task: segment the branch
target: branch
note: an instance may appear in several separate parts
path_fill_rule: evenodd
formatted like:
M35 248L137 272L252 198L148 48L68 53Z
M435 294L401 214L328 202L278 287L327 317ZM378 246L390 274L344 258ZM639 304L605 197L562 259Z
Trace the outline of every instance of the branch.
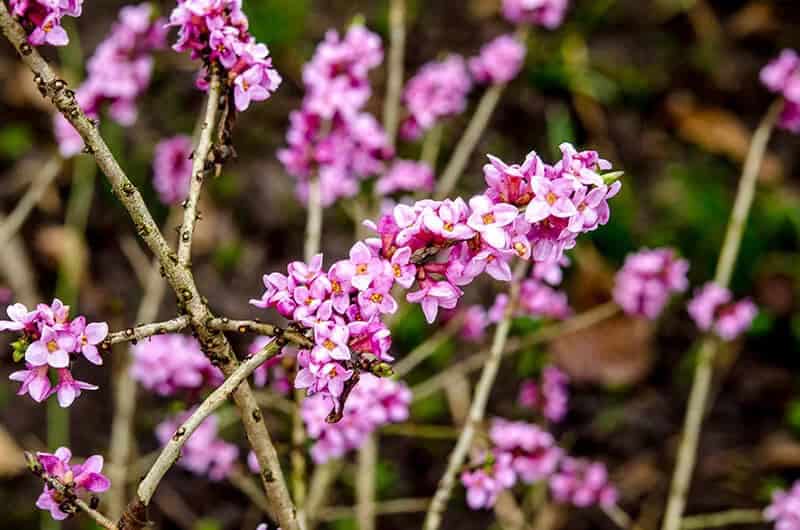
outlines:
M254 333L266 336L281 336L286 340L304 348L310 348L314 345L312 341L300 332L290 329L284 329L274 325L260 322L256 320L237 320L226 318L213 318L208 323L209 328L214 330L243 333Z
M406 514L423 512L430 502L430 498L409 498L407 499L397 499L375 503L371 507L376 515ZM340 519L350 518L354 515L355 509L347 506L339 507L334 506L322 509L319 514L320 521L332 521Z
M341 460L330 460L327 462L317 466L311 476L309 483L309 489L306 506L306 513L308 530L313 530L319 520L319 513L323 508L330 487L335 481L344 464Z
M452 337L460 328L463 322L463 315L457 315L442 328L417 346L407 355L393 365L394 379L400 379L437 351L439 347Z
M684 422L682 439L679 446L662 530L679 530L686 503L691 477L695 464L699 438L711 384L716 346L716 340L708 334L703 340L701 344ZM744 228L754 196L759 171L770 136L783 106L783 101L776 101L770 107L753 135L739 184L736 198L717 266L714 282L723 288L728 286L743 234Z
M193 236L198 214L197 208L202 186L206 173L206 169L213 143L212 136L216 126L221 94L221 80L215 64L210 69L211 75L205 111L198 140L192 155L192 176L185 206L184 216L178 246L178 260L180 265L187 265L190 261Z
M476 386L467 422L449 458L445 472L440 481L425 518L423 530L436 530L440 527L443 514L455 483L456 476L460 470L472 445L477 430L484 417L486 408L491 390L496 378L510 329L512 316L518 302L520 286L520 280L527 269L527 262L521 261L515 266L514 277L511 282L509 301L504 317L498 325L496 329L489 357L483 369L480 380Z
M58 175L62 166L63 161L57 156L53 156L43 167L33 181L27 191L19 201L13 211L4 219L0 225L0 247L5 247L9 239L14 236L23 224L33 209L41 199L49 185L53 182Z
M681 530L697 530L707 528L715 528L727 526L757 524L764 522L764 518L761 510L753 509L736 509L716 513L697 515L683 518L680 526Z
M153 465L138 487L138 498L146 505L150 501L160 481L180 456L181 449L201 423L217 409L226 402L241 383L259 366L269 359L279 354L282 347L279 341L274 341L243 363L215 390L202 403L178 429L174 435L164 447Z
M395 147L399 118L399 111L403 81L404 59L406 35L405 20L405 0L391 0L389 8L390 43L388 58L388 68L387 91L383 111L384 128L391 146Z
M155 335L181 331L190 325L190 320L188 316L182 315L167 321L146 324L109 334L103 343L104 346L109 346L124 342L135 342L149 337ZM158 274L158 268L156 267L156 274Z
M376 470L378 462L378 442L377 435L373 432L364 442L358 452L357 459L356 492L357 502L356 513L359 530L376 530L375 520L376 516L375 509Z
M552 340L557 337L576 332L590 327L617 314L620 308L611 301L593 308L564 321L544 326L534 333L524 338L513 338L508 340L506 346L506 353L513 353ZM411 388L414 402L423 399L444 388L452 375L469 373L483 367L490 355L490 350L483 350L449 367L445 370Z

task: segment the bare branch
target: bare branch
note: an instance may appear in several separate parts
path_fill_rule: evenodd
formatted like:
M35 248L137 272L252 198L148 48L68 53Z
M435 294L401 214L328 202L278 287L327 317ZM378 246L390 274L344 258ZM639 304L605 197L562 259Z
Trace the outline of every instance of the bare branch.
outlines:
M749 525L763 523L764 517L761 510L753 509L734 509L726 511L715 513L696 515L683 518L680 526L681 530L698 530L708 528L716 528L737 525Z
M209 328L214 330L244 333L254 333L266 336L281 336L287 341L302 347L307 348L313 347L313 342L301 333L295 330L288 329L284 329L274 325L252 320L237 320L225 318L214 318L208 322Z
M49 185L53 182L58 175L62 166L63 162L59 156L53 156L43 167L33 181L30 187L17 204L13 211L4 219L0 225L0 247L4 247L7 242L21 227L33 209L41 199Z
M188 316L184 315L167 321L146 324L109 334L103 344L110 346L118 343L142 340L154 335L181 331L189 326L190 320Z
M384 101L383 116L383 124L390 144L393 148L396 142L399 118L399 111L403 80L405 44L406 40L405 15L405 0L391 0L389 8L390 43L388 58L388 72L386 97Z

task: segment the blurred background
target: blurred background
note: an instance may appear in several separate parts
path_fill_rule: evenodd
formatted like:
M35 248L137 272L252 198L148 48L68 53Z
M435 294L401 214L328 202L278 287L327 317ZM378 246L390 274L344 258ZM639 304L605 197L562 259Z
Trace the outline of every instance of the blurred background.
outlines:
M483 188L484 153L492 153L509 162L521 162L531 149L553 160L562 141L597 150L625 173L622 195L613 200L611 223L581 239L564 285L577 312L608 300L614 274L627 254L643 246L673 246L690 261L693 287L711 279L750 135L772 100L757 78L760 68L784 47L800 47L800 8L791 1L585 0L572 2L561 29L534 31L523 73L508 87L460 183L462 196ZM798 138L779 130L771 140L732 284L736 296L751 295L761 311L749 336L722 349L687 513L765 506L771 490L800 476L800 306L800 195ZM519 381L538 372L547 359L555 361L571 376L572 407L557 431L573 453L605 461L621 493L621 505L646 529L656 528L665 501L693 365L694 326L685 313L685 298L674 302L656 325L620 317L506 359L490 404L490 414L524 417L515 404ZM274 97L239 116L234 135L238 156L205 190L193 261L200 287L217 313L278 320L246 304L262 292L261 276L301 257L306 212L294 195L295 180L285 174L274 153L283 145L289 111L299 107L303 95L301 69L328 28L344 29L358 14L387 41L387 1L244 0L253 35L268 44L284 83ZM37 295L43 301L59 295L92 320L108 320L114 330L133 324L142 290L130 264L139 249L134 227L88 156L69 160L15 240L0 251L0 305ZM139 101L140 119L129 129L104 120L100 129L161 223L168 215L152 188L152 151L158 140L178 133L191 134L204 96L192 86L197 66L184 54L157 52L153 84ZM6 41L0 45L0 212L8 213L55 149L50 110ZM41 514L33 506L42 484L22 468L20 451L49 449L46 407L16 395L8 336L0 338L0 528L39 528ZM450 51L472 56L488 39L510 30L493 0L435 1L408 0L406 78L424 63ZM197 478L176 467L167 478L150 515L160 529L207 530L255 527L259 515L233 486ZM382 436L378 478L379 499L431 496L453 441L386 436ZM73 405L67 436L76 456L107 452L112 411L109 385L113 361L86 377L102 386ZM67 27L72 40L68 48L44 50L72 85L84 76L83 62L107 32L124 1L87 2L84 15ZM323 247L327 261L343 257L354 240L355 225L344 207L325 211ZM153 428L176 403L141 394L136 424L138 450L142 455L157 448ZM396 326L394 351L399 358L435 331L416 308ZM413 385L475 351L478 347L450 341L408 379ZM601 511L554 509L553 529L615 528ZM467 510L458 487L444 528L488 528L494 514ZM412 418L417 423L449 425L453 422L444 393L414 403ZM353 505L353 469L345 465L330 503ZM440 161L447 159L472 110L447 122ZM485 279L468 292L468 301L489 305L501 285ZM381 530L420 526L422 513L380 517ZM289 441L289 422L276 412L267 420L281 451ZM379 116L385 87L385 69L376 68L370 110ZM222 436L245 447L240 426L231 421ZM402 143L400 154L416 159L420 144ZM328 528L355 529L352 517L330 522ZM174 301L168 293L159 316L174 316ZM93 527L87 518L79 518L62 525L70 529ZM539 323L520 322L515 333L530 333ZM244 353L248 342L235 336L237 349ZM162 13L168 14L173 3L161 2Z

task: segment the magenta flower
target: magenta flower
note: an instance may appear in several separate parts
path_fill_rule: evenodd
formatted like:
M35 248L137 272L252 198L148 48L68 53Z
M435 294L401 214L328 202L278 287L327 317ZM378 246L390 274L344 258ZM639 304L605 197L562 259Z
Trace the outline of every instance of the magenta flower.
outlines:
M72 321L70 325L70 332L77 342L77 345L84 357L93 364L98 365L102 365L102 358L97 347L107 337L109 328L107 323L103 322L86 324L86 320L84 316L79 316Z
M532 24L541 26L549 29L553 29L559 26L563 19L568 4L568 0L503 0L503 13L506 19L514 23L521 24Z
M0 320L0 331L22 331L29 333L37 329L36 323L41 317L39 309L29 311L25 305L20 303L15 303L7 307L6 310L10 320Z
M513 457L510 466L519 476L521 480L527 483L535 482L552 474L555 470L562 455L561 449L557 447L551 434L532 424L508 421L500 418L494 418L492 422L489 434L490 439L494 445L496 451L509 453Z
M224 479L229 475L237 461L239 450L236 446L221 439L218 434L218 419L217 415L211 415L203 421L191 435L181 449L181 457L178 461L178 465L197 475L206 476L213 481L219 481ZM163 446L170 441L179 427L193 411L191 410L161 422L156 428L156 437Z
M410 248L406 247L402 247L394 252L390 261L392 273L395 282L407 289L411 287L416 277L417 267L410 262L411 254Z
M217 387L224 379L221 371L211 363L201 350L198 341L192 337L176 334L153 335L130 348L133 359L130 369L132 378L140 383L145 388L163 396L170 396L182 391L196 392L204 386Z
M98 386L74 379L71 372L66 368L58 369L59 381L53 391L57 396L59 404L62 408L66 408L70 406L83 390L97 390Z
M623 266L616 276L614 291L614 299L628 315L642 316L652 320L657 318L668 301L671 294L685 291L689 283L686 276L689 266L688 261L678 258L674 250L665 248L651 250L645 249L627 257Z
M349 255L353 269L353 273L350 279L351 284L360 291L366 290L375 277L381 274L383 268L380 262L374 255L372 251L362 242L357 242L351 249Z
M355 272L355 268L350 261L344 260L334 264L329 271L328 276L331 286L331 299L334 309L340 313L345 313L350 304L350 293L352 289L351 280Z
M550 180L540 177L534 177L531 181L531 186L534 194L533 198L526 208L525 215L526 220L531 223L536 223L552 216L560 218L568 218L576 214L577 210L571 199L571 195L575 188L575 184L571 179L561 178Z
M542 372L541 385L532 380L523 381L517 402L522 406L540 411L545 418L554 422L559 422L565 417L568 407L568 392L567 385L569 380L567 375L554 366L546 366Z
M372 286L366 290L359 293L358 300L360 310L363 317L368 319L377 314L392 314L396 312L398 307L397 303L391 295L391 289L394 283L392 278L387 276L379 276L372 282Z
M376 191L382 195L386 195L400 191L412 192L419 191L433 191L434 175L428 163L397 159L394 163L376 182Z
M463 320L460 332L460 337L464 340L470 342L480 342L484 339L486 327L488 326L489 322L486 310L481 305L473 305L466 309L463 314Z
M772 502L763 512L764 517L767 521L774 522L776 530L796 530L800 529L800 495L800 482L795 481L788 491L778 489L772 493Z
M743 299L721 309L718 315L717 320L714 326L714 330L719 337L728 341L733 340L741 334L749 330L753 320L758 315L758 307L750 299Z
M432 201L425 208L422 215L422 221L426 229L435 234L445 239L454 240L464 240L472 238L476 232L467 224L467 218L469 214L469 209L462 199L452 200L447 199L438 204Z
M478 232L486 243L497 249L502 249L508 247L508 239L504 227L512 223L520 213L514 205L503 203L493 203L487 196L479 195L470 199L469 206L472 212L467 221L469 227Z
M420 285L420 289L414 292L408 293L406 297L409 302L416 303L420 303L424 314L428 323L433 323L438 313L438 308L453 309L456 305L458 300L463 293L455 286L445 280L433 282L427 282L423 285Z
M777 58L770 62L761 70L760 77L763 84L772 92L780 94L784 99L784 107L779 118L779 126L794 133L800 132L800 59L795 50L784 49Z
M489 42L482 47L478 56L469 59L469 69L477 82L485 84L503 84L515 79L522 67L526 52L526 47L511 35L502 35Z
M511 467L511 454L501 453L492 457L493 462L471 470L465 471L461 474L461 482L467 490L467 504L472 510L488 509L493 507L500 492L513 486L516 481L516 476ZM480 461L486 460L485 456L478 460Z
M316 345L312 351L312 356L316 362L325 363L331 359L342 360L351 360L351 355L348 345L349 331L347 326L330 322L319 324L314 328L315 341Z
M191 155L192 151L192 142L190 137L183 135L179 135L161 141L156 145L153 164L154 186L162 202L166 204L176 204L183 201L187 197L191 177L192 165Z
M90 456L83 464L69 465L73 454L67 447L59 447L54 454L46 453L37 453L36 456L45 473L65 486L69 487L74 494L80 496L83 492L98 493L106 491L110 486L110 482L107 477L102 474L103 460L102 456L98 455ZM45 484L44 490L37 500L36 505L40 509L49 511L54 520L64 520L69 516L61 508L63 499L58 491Z
M51 383L48 374L49 369L48 365L36 366L27 363L27 369L14 372L8 376L10 380L17 381L22 383L16 395L22 395L29 394L31 398L38 402L42 402L51 395Z
M616 503L618 494L616 488L609 483L608 473L604 464L585 460L567 457L562 460L559 470L550 478L549 484L551 493L557 502L570 503L578 507L588 507L594 505L609 507Z
M688 305L687 310L699 328L704 331L711 331L724 340L729 341L734 339L742 333L748 330L758 311L756 306L748 299L733 302L731 291L710 282L700 288Z

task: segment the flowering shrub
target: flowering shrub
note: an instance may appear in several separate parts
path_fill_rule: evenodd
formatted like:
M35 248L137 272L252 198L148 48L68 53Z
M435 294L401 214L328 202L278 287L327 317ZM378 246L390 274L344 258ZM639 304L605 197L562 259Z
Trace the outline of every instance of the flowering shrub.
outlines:
M69 448L29 456L29 466L45 484L36 506L60 521L82 510L107 530L141 530L158 484L175 463L198 477L233 483L284 529L299 530L320 521L306 483L324 490L337 466L323 466L358 451L358 516L368 528L377 508L374 449L380 433L457 439L426 513L424 530L436 530L459 477L470 509L500 508L498 498L538 483L547 500L583 508L598 507L629 528L604 462L570 455L573 446L558 431L570 412L571 375L551 363L544 350L527 349L566 334L579 332L615 315L628 324L655 326L629 317L657 321L672 297L689 289L689 262L668 246L630 253L603 294L614 300L583 311L592 296L567 298L568 253L609 222L623 174L597 152L562 142L553 161L531 151L517 164L489 154L477 192L462 198L454 190L505 86L519 76L526 62L529 25L555 30L566 16L567 0L503 0L501 10L507 21L523 27L482 44L472 58L449 52L427 62L403 84L402 23L392 0L386 110L382 123L372 112L374 91L369 77L385 63L382 39L358 20L345 31L328 30L296 78L303 91L301 107L289 113L285 144L276 154L308 212L304 260L291 261L284 272L267 271L262 296L249 302L258 309L272 309L285 320L281 325L215 315L197 285L191 250L203 182L235 154L232 133L238 114L271 97L282 83L266 45L255 40L241 0L179 0L166 20L148 3L125 7L87 63L87 79L73 93L31 45L63 46L69 41L61 18L81 15L81 0L11 0L0 4L0 28L34 72L36 86L58 109L53 127L62 157L92 153L135 224L136 233L157 258L151 274L131 244L126 249L147 293L140 314L155 313L161 304L157 272L176 294L177 308L172 319L109 333L109 324L70 316L70 308L57 298L30 310L20 302L9 306L0 331L13 334L13 362L25 364L9 376L20 385L18 393L41 403L55 394L62 409L96 385L74 379L72 369L81 358L99 366L114 343L133 342L111 381L115 396L111 481L104 474L101 455L73 465ZM707 395L717 340L732 341L749 329L759 309L749 298L734 300L729 281L773 118L785 129L800 132L800 58L786 49L761 71L761 81L782 99L755 134L715 277L697 289L686 310L703 336L696 377L663 530L679 529ZM161 140L154 148L152 195L137 190L144 178L129 178L99 134L97 123L104 114L125 127L135 123L155 69L155 52L164 48L171 27L177 39L171 48L200 63L194 85L209 95L194 137L179 135ZM181 401L154 430L161 448L130 499L125 499L138 384L146 393ZM527 355L518 373L542 372L539 378L504 384L518 391L516 412L538 423L495 417L485 422L503 355L523 348ZM347 253L320 252L323 209L341 206L370 234L349 239ZM411 423L413 401L433 388L444 388L458 428ZM467 113L474 86L488 84L440 179L437 156L448 119ZM244 462L265 486L263 495L241 471L239 446L226 440L228 415L218 412L232 399L251 447ZM796 488L776 494L763 516L781 530L799 528ZM402 357L392 335L414 312L438 330ZM167 226L183 214L175 246L158 227L145 200L155 196L171 209ZM595 73L582 70L583 51L570 50L564 75L578 85ZM413 388L401 378L430 358L437 373ZM452 361L445 345L455 335L466 350L489 344L470 358ZM96 494L108 491L118 507L114 522L99 512ZM461 299L480 296L479 278L496 287L491 305ZM241 356L227 337L233 333L256 333ZM458 396L476 365L482 372L471 395ZM282 460L291 460L291 492L283 475ZM400 140L425 140L419 161L415 145L397 144ZM0 224L0 242L7 243L19 226L6 233ZM584 121L593 106L581 100ZM223 251L213 261L226 262Z

